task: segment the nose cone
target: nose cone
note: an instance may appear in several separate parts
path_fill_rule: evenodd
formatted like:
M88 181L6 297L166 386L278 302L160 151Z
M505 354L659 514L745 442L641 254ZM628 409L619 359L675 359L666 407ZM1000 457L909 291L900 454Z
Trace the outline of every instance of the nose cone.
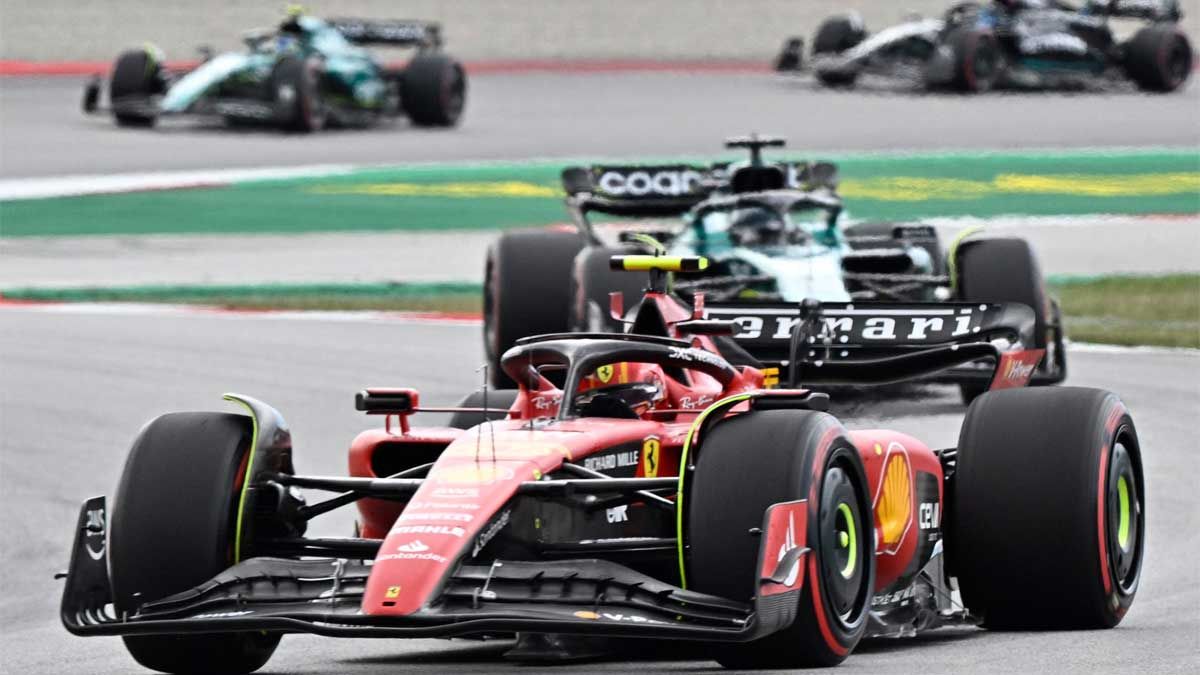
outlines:
M408 616L431 602L444 580L462 558L472 556L507 524L508 503L524 481L535 480L559 467L571 454L559 434L513 428L519 422L499 423L479 436L477 426L448 446L391 529L379 551L366 587L362 610L367 615Z

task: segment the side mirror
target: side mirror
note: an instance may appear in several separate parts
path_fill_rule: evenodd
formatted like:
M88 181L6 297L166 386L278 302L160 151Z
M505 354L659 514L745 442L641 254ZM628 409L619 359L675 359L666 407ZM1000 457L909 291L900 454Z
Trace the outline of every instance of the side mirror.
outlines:
M695 335L733 335L739 327L737 323L733 321L702 319L695 319L676 323L675 326L680 332Z

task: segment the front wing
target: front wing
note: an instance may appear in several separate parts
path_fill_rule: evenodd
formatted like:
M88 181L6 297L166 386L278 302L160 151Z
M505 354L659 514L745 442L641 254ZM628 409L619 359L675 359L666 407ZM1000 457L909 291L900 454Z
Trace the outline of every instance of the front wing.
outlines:
M104 496L88 500L82 507L61 607L61 620L69 631L78 635L118 635L272 631L342 637L424 638L522 632L731 641L749 641L786 627L794 618L800 587L779 589L780 572L760 579L765 591L750 602L738 602L678 588L611 561L592 559L553 561L497 561L483 565L460 565L448 576L437 602L405 617L373 616L362 613L362 598L372 566L363 560L254 557L235 565L205 583L172 596L144 604L129 616L118 616L114 608L103 542L106 510Z

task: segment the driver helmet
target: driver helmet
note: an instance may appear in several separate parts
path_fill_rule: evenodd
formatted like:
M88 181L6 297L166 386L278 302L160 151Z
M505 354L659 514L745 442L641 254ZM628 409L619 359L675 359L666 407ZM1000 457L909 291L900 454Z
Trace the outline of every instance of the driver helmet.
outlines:
M581 416L637 418L657 406L667 398L666 389L656 367L651 364L621 362L599 366L593 373L581 380L576 397L576 408Z
M744 246L768 246L783 243L785 231L785 223L780 215L772 210L762 207L755 206L737 209L732 215L729 230L730 239L735 245Z

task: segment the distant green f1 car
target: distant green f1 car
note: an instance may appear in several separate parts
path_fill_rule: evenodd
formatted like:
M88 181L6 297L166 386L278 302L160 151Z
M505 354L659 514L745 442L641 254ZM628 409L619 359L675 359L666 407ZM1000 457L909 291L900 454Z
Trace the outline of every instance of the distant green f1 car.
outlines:
M109 107L101 107L102 80L95 78L86 88L83 105L85 113L110 112L120 126L149 127L164 115L213 115L232 123L254 123L302 132L316 131L328 125L366 126L385 116L407 115L416 126L454 126L460 119L466 99L466 75L461 64L441 51L440 26L432 23L409 21L326 20L299 14L290 14L277 29L249 31L244 38L247 50L211 56L190 72L168 72L160 51L152 46L124 52L117 58L108 83ZM388 68L362 46L415 47L416 55L402 68Z

